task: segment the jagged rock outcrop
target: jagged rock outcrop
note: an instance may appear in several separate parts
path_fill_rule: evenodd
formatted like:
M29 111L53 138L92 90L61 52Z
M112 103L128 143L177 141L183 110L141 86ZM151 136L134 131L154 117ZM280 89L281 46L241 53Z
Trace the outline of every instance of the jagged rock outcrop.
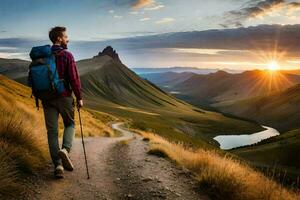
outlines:
M118 53L116 53L116 52L111 46L107 46L107 47L103 49L103 51L98 53L98 57L99 56L107 55L111 57L116 61L120 62L121 64L121 61L119 57Z

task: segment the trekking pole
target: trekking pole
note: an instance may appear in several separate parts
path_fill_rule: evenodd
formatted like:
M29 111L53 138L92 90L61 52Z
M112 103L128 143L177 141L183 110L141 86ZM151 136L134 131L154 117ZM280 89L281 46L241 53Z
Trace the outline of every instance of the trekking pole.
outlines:
M87 174L87 179L88 179L90 178L89 173L87 159L86 154L85 145L83 137L82 123L81 120L80 112L80 108L78 106L77 110L78 109L79 122L80 122L81 135L82 143L84 152L85 162Z

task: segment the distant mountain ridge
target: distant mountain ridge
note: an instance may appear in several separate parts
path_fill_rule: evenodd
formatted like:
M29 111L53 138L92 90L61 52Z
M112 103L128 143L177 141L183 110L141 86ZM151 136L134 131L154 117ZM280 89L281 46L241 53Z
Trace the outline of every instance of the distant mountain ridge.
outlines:
M183 72L179 73L175 72L167 72L163 73L155 73L139 74L139 76L154 83L155 84L163 88L171 88L175 85L185 81L195 74L196 73L188 72Z
M207 74L216 72L221 69L214 68L206 68L188 67L158 67L160 68L154 67L135 67L130 69L132 70L136 73L143 76L147 76L147 74L152 74L174 72L178 73L187 72L199 74ZM222 69L223 70L230 73L240 73L244 71L244 70L225 69Z
M227 101L235 101L268 94L284 90L296 84L300 83L300 76L295 74L286 73L285 71L272 72L263 70L255 70L242 72L242 73L232 74L221 70L206 75L202 74L197 74L191 73L187 79L185 73L166 73L145 75L146 78L161 86L166 91L176 91L175 96L195 105L209 106L216 103ZM171 87L163 87L168 85Z

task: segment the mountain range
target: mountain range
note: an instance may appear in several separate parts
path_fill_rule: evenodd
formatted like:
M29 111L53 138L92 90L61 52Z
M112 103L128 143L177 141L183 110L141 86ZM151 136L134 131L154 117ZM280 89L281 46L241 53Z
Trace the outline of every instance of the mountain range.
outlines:
M205 75L185 72L181 73L171 73L171 72L160 74L161 73L143 75L143 77L158 85L165 90L171 92L176 90L175 96L195 105L202 106L212 106L213 104L236 101L264 95L269 95L275 92L284 90L300 82L300 76L284 71L275 72L266 70L257 70L247 71L240 73L233 74L219 70L219 71Z
M83 91L84 102L87 107L107 113L111 114L125 120L130 121L132 126L144 130L150 130L162 135L167 138L177 141L182 141L193 145L212 146L218 145L212 138L220 133L224 134L251 133L264 129L256 123L235 118L228 117L216 112L207 111L196 107L176 98L168 93L162 90L151 82L143 79L123 64L116 52L112 47L108 47L91 58L78 61L77 65L80 75ZM16 79L24 84L27 76L19 77Z
M220 69L203 68L191 67L161 67L157 68L153 67L136 67L130 69L134 71L134 72L142 76L145 74L145 75L155 73L160 73L175 72L173 73L189 72L199 74L207 74L216 72ZM243 71L243 70L224 69L221 70L223 70L230 73L239 73Z

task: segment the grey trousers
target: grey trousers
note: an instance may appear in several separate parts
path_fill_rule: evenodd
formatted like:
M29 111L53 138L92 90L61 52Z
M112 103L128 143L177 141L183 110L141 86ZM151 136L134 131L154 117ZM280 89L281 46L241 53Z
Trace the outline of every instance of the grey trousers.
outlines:
M60 113L63 120L64 128L62 147L63 148L70 152L72 146L72 142L75 134L75 130L74 111L75 105L73 97L59 97L48 101L42 102L44 113L45 121L47 132L48 141L49 149L52 161L55 167L61 164L61 160L58 156L59 147L58 128L58 118Z

